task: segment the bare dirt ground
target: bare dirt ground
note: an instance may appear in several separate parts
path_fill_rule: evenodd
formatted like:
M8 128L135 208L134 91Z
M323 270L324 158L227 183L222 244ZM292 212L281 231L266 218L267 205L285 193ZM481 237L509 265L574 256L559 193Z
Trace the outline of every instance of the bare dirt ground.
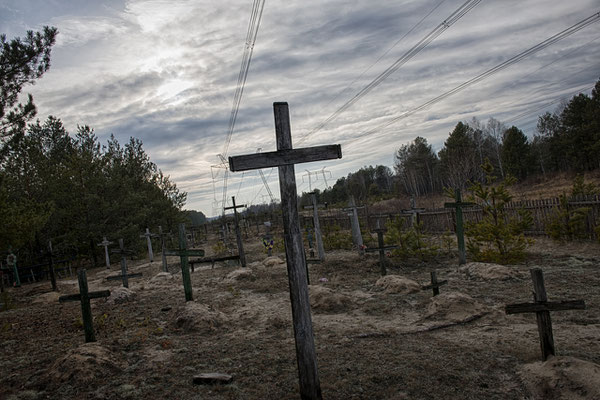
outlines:
M454 256L427 263L393 260L396 266L388 270L389 277L382 280L376 256L359 257L354 251L330 251L324 264L310 264L312 313L321 385L325 399L600 399L600 273L600 245L592 243L563 245L539 239L526 264L510 266L505 270L477 264L458 269ZM8 290L15 308L0 313L0 399L299 399L296 363L286 268L277 258L267 259L257 237L245 241L250 267L242 272L235 264L200 267L192 274L195 302L185 303L178 258L169 258L171 274L160 273L161 262L130 261L130 270L143 273L143 278L130 280L130 291L119 289L120 283L103 279L110 273L104 267L88 270L90 290L111 289L111 298L91 300L98 342L84 345L80 303L59 304L47 281ZM542 364L534 314L506 316L502 308L507 304L532 300L529 268L543 268L549 300L585 299L587 310L552 312L552 319L558 356ZM224 385L193 385L192 376L206 372L219 372L233 375L232 383ZM431 292L417 289L435 268L439 279L448 279L439 296L432 299ZM75 277L58 281L62 295L79 291ZM115 263L110 274L115 274L119 266Z

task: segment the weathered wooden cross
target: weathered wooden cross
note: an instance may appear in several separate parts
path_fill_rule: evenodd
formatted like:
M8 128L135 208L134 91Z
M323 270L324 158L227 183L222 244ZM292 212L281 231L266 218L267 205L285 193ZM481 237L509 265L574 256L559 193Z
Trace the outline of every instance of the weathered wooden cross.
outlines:
M288 273L299 377L300 394L302 399L321 399L322 397L318 374L307 282L306 263L297 207L297 190L295 178L295 164L308 162L342 158L341 145L331 145L293 149L292 144L288 103L274 103L274 110L277 151L262 153L257 153L229 158L230 171L240 171L273 167L278 167L283 221L286 258Z
M8 253L9 253L6 260L7 266L10 270L11 267L13 271L13 286L16 287L20 287L21 285L20 279L17 266L17 256L13 253L12 248L13 247L9 246Z
M551 355L555 355L555 351L551 320L550 311L571 310L578 310L585 309L585 302L582 300L572 300L556 302L549 302L547 298L542 269L535 268L530 270L533 283L534 293L534 303L523 303L506 305L505 310L506 314L528 313L535 312L537 321L542 357L544 361Z
M233 206L223 208L226 210L233 209L234 211L235 231L238 250L239 259L242 267L246 267L246 261L245 254L243 246L241 232L240 228L239 223L237 208L245 208L247 205L236 205L235 200L235 196L232 196L232 200Z
M372 233L376 233L378 238L378 248L366 248L365 251L368 252L372 252L379 251L379 259L382 277L387 274L386 266L387 260L386 261L385 251L398 248L399 246L395 245L391 245L385 246L384 241L384 234L387 230L387 229L379 227L379 219L378 221L377 228L371 231Z
M166 245L165 240L166 242L166 237L172 235L169 233L163 233L162 226L159 226L159 232L158 236L160 237L161 245L161 255L163 270L164 272L168 272L168 268L165 251L166 251Z
M315 240L317 245L317 249L319 256L319 260L324 261L325 259L325 254L322 237L319 220L318 212L318 208L323 208L326 206L322 204L317 204L316 193L312 192L308 194L312 195L311 196L312 205L306 206L304 208L313 210L313 220Z
M97 245L100 246L104 246L105 254L105 262L107 269L110 269L110 261L108 247L111 244L113 244L113 242L106 240L108 239L104 236L102 242Z
M466 264L466 255L464 239L464 233L463 218L462 207L471 206L477 205L476 203L468 202L463 202L461 199L461 194L460 189L455 189L455 203L447 202L444 205L445 208L454 208L456 217L456 233L458 246L459 260L459 265Z
M410 204L411 208L407 210L402 210L402 213L411 215L411 227L415 228L414 227L419 224L419 214L425 211L425 208L418 208L416 207L416 203L414 197L410 197Z
M57 286L55 272L54 270L53 253L52 243L49 239L48 244L47 256L48 258L48 268L51 281L52 289L54 291L58 291L58 287Z
M78 280L80 292L79 294L66 295L58 298L60 303L75 301L81 301L83 327L85 334L85 342L96 342L94 331L90 300L97 298L110 297L110 291L106 290L93 292L89 292L86 274L86 270L82 268L78 272Z
M351 226L353 242L355 246L357 246L360 255L364 255L364 246L358 216L358 209L364 208L364 206L358 207L356 206L354 196L351 195L349 201L349 207L343 209L343 211L350 212L349 214L351 221Z
M181 261L181 268L184 290L186 301L193 301L193 294L190 271L188 264L188 257L193 256L202 257L205 255L205 251L201 249L187 249L186 232L184 223L179 224L179 250L168 250L166 249L162 252L167 256L179 256Z
M121 275L109 276L105 279L110 280L122 280L123 287L128 288L128 278L142 277L142 273L133 273L127 274L127 255L133 254L133 251L124 249L123 239L119 239L119 249L113 249L112 252L117 254L121 254Z
M434 297L440 294L439 289L440 286L445 285L449 282L446 280L438 281L436 271L432 271L430 272L431 280L431 284L422 286L421 289L423 290L427 290L432 289Z
M139 236L141 237L145 237L147 242L148 253L150 262L153 262L153 254L152 243L151 238L159 236L156 234L152 234L149 229L150 228L146 228L145 233Z

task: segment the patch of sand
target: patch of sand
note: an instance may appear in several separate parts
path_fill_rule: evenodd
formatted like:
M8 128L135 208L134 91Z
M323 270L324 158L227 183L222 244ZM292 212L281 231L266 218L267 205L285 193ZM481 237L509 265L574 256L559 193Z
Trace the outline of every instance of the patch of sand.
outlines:
M387 275L378 279L375 285L383 288L386 293L395 294L407 294L419 292L421 290L421 286L415 281L402 276L396 275Z

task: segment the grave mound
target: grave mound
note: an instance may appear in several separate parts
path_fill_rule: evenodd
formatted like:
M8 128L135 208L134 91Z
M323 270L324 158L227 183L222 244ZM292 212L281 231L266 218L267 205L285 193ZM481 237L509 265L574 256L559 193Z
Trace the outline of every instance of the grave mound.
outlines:
M121 357L117 357L110 350L96 342L81 345L76 348L68 351L66 355L54 362L49 368L46 374L47 381L54 385L68 384L71 385L87 385L96 382L102 382L105 378L118 373L125 367Z
M316 312L332 313L346 311L352 303L351 297L337 292L331 289L321 285L310 285L309 288L310 301L312 309Z
M255 270L263 270L265 269L265 265L261 262L260 261L257 261L247 264L248 268Z
M600 399L600 365L572 357L562 356L556 357L550 357L547 361L528 364L522 367L520 372L520 376L535 399Z
M280 258L276 256L272 256L267 258L263 261L263 263L266 267L281 266L285 265L285 261Z
M421 289L421 285L415 281L402 276L396 275L387 275L378 279L375 285L383 288L386 293L393 294L407 294L419 292Z
M465 294L457 292L444 292L437 296L430 298L428 308L423 320L447 321L452 322L462 322L470 318L481 315L489 311L487 307L479 303L471 297Z
M249 268L241 268L233 271L226 275L223 282L232 283L239 281L252 281L256 279L256 277L253 270Z
M113 304L119 304L127 302L132 300L136 298L136 293L132 290L128 288L122 287L117 287L119 288L112 289L110 297L107 300L108 303Z
M96 272L92 279L92 277L90 275L90 280L93 279L104 279L107 277L116 273L120 273L120 270L119 272L107 269L103 269Z
M62 295L58 292L47 292L49 293L44 293L37 296L33 298L32 304L58 304L58 298Z
M190 301L185 303L185 306L176 314L174 322L175 327L183 330L187 332L210 333L214 332L226 322L227 318L223 313L213 309L206 305Z
M174 279L171 273L167 272L160 272L150 279L150 283L155 284L161 284L168 283Z
M473 277L488 280L504 280L518 278L522 275L513 268L497 264L477 262L470 262L459 268L460 271L465 273L468 277Z

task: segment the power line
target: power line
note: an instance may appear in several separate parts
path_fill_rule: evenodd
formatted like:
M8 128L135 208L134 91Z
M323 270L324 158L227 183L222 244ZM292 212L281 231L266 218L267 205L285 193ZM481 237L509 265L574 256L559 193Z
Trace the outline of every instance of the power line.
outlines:
M450 90L388 121L371 130L364 132L361 136L372 134L394 123L445 99L450 96L457 93L474 84L479 82L500 71L549 46L575 33L591 24L600 20L600 12L599 12L558 33L551 37L505 61Z
M353 97L345 103L324 121L298 141L298 145L308 139L308 137L321 129L328 123L338 116L380 84L403 65L415 56L434 40L481 2L483 0L468 0L456 10L428 34L424 37L402 56L362 89Z

